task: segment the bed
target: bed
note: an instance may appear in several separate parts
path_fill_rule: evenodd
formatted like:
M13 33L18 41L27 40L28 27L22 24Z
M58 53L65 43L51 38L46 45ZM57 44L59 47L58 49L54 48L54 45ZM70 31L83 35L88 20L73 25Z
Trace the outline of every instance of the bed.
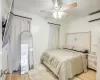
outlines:
M51 70L59 79L60 80L67 80L73 78L74 76L83 72L86 72L87 70L87 63L86 54L84 54L81 52L79 52L67 49L55 49L57 50L52 50L44 52L41 57L41 63L43 64Z
M58 78L53 77L54 80L68 80L72 79L75 75L80 74L84 72L87 72L87 53L90 53L91 49L91 41L90 32L86 32L84 33L69 33L65 35L65 44L63 48L61 49L48 50L44 52L41 56L41 64L45 66L46 70L37 70L35 68L34 72L36 70L36 75L38 75L41 80L47 80L47 79L49 80L50 75L52 77L53 74L54 75ZM45 78L43 78L43 74L47 74L49 77L45 79ZM34 80L33 77L32 80ZM35 80L40 80L38 79L37 79ZM85 43L84 41L85 38ZM46 77L46 75L44 76L45 77ZM52 75L51 74L52 72Z

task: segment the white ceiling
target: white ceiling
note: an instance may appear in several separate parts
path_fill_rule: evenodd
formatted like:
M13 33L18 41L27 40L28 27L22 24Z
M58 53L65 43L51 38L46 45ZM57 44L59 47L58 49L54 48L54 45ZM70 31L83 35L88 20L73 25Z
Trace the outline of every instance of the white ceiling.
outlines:
M17 9L25 11L25 12L36 13L39 15L45 15L49 17L51 17L51 14L49 13L40 12L40 10L52 9L51 8L53 7L52 0L15 0L14 8ZM100 9L100 0L77 0L78 6L76 8L69 10L65 11L67 12L74 16L85 16L92 12ZM9 1L11 0L7 0Z

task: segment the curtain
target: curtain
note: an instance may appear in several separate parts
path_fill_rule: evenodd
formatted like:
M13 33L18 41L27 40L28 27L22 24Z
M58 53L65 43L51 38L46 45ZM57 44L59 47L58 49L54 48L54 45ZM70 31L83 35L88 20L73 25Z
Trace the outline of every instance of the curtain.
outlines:
M50 24L49 33L49 43L47 44L49 44L48 48L51 49L55 49L59 48L59 27L60 29L59 25Z
M8 64L8 69L10 73L13 71L18 71L20 66L21 53L20 40L20 36L23 31L29 31L30 27L31 19L29 19L25 18L12 15L11 21L10 19L8 23L8 24L7 28L8 27L7 29L6 36L4 40L4 44L9 43L8 59L9 66Z
M11 24L13 19L13 15L11 14L10 13L7 25L5 29L5 31L3 41L3 48L7 43L9 38L8 38L10 34L11 30L10 27L11 29ZM9 30L8 31L8 29L9 29Z

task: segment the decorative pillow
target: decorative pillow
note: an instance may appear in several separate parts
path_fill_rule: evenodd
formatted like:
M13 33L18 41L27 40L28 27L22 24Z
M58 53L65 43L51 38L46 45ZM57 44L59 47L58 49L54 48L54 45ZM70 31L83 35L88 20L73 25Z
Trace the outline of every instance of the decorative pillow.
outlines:
M88 53L90 52L86 49L83 53Z
M74 50L81 51L83 52L85 49L84 48L79 46L76 46L75 45Z
M56 68L59 62L56 60L57 59L53 57L51 61L51 65Z
M79 46L75 46L73 49L80 52L87 53L88 53L88 50L84 48Z

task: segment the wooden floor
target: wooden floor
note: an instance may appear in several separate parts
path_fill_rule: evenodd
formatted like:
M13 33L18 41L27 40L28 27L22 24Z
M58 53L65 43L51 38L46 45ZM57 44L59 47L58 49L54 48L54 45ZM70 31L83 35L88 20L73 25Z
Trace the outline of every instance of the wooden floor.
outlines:
M83 74L77 76L75 80L96 80L96 72L91 70L90 69L87 73L83 73ZM29 80L29 78L28 74L22 75L21 75L17 72L10 74L7 75L6 80ZM74 79L73 78L73 80L74 80Z
M22 75L18 74L20 73L14 72L16 73L9 74L7 75L6 80L29 80L29 78L28 74Z
M78 80L96 80L96 71L90 70L89 69L87 73L83 73L77 76Z

